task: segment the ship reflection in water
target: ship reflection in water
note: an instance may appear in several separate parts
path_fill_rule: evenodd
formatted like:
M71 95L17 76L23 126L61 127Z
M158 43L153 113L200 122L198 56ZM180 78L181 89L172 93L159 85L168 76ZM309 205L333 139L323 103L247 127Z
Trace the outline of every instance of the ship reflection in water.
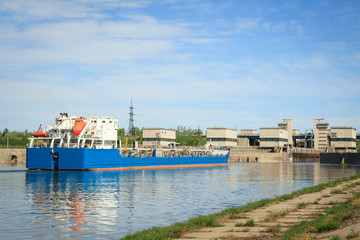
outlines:
M345 176L353 175L359 173L360 168L355 166L304 164L243 163L231 165L227 167L180 169L158 170L98 172L70 171L54 171L0 172L0 192L7 192L0 197L0 214L2 218L0 222L0 235L7 239L16 239L26 237L41 239L71 238L80 239L118 239L129 233L155 226L168 225L177 221L183 221L193 216L216 212L231 206L239 206L251 201L278 196L296 190L336 179Z
M127 186L122 187L119 183L121 178L126 183L127 176L123 176L129 174L131 179L136 172L94 172L72 171L42 171L30 172L26 172L26 188L32 203L32 207L38 214L35 228L47 231L49 227L56 228L60 231L57 237L68 237L77 238L81 237L94 238L98 235L106 235L107 232L112 230L118 222L116 218L116 214L122 203L132 200L126 198L128 192ZM118 194L122 194L126 197L122 198Z

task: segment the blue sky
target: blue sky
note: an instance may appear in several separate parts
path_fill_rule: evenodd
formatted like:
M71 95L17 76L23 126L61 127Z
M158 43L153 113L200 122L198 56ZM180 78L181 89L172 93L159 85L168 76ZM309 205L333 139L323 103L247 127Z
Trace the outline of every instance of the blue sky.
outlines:
M105 0L55 0L51 1L33 0L6 0L0 2L0 129L8 128L12 130L36 130L40 123L51 124L55 116L62 112L80 116L109 116L118 118L120 127L128 128L129 101L133 100L135 109L135 126L174 128L180 125L193 128L224 127L242 129L276 126L283 118L292 118L294 128L302 130L313 128L313 119L323 117L333 126L350 126L360 129L360 1L333 1L227 0L158 0L131 1Z

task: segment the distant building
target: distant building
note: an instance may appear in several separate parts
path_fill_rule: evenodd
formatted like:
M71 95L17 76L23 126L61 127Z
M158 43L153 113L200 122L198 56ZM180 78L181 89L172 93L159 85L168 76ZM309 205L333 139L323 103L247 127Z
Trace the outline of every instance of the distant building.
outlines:
M322 121L324 119L315 119L314 122L314 149L319 150L325 151L328 146L329 146L328 136L329 134L329 128L328 130L329 124L330 123Z
M295 136L299 136L300 135L300 131L296 129L294 129L293 128L292 133L293 138Z
M264 127L260 128L260 147L263 148L272 148L274 149L280 147L282 148L286 145L293 145L293 137L292 120L290 119L284 119L284 121L279 123L277 127Z
M241 129L240 135L237 136L238 147L239 146L258 146L259 144L259 135L257 131L258 130L250 129Z
M237 130L233 129L221 128L207 128L207 143L208 145L219 146L225 146L229 147L233 146L237 146Z
M258 130L252 129L241 129L241 133L240 134L241 136L256 135L258 134L257 131Z
M263 127L261 128L260 129L260 147L263 148L271 148L284 147L288 142L288 134L287 130L284 129L279 127Z
M293 145L294 147L307 148L313 148L313 130L305 130L304 134L299 132L301 131L293 129Z
M278 127L280 127L282 129L287 131L287 142L288 144L293 145L293 126L292 119L284 119L282 123L281 121L278 125Z
M335 152L350 152L356 153L356 129L355 129L351 127L331 127L330 130L330 146L335 148Z
M176 144L176 131L174 130L165 129L161 128L143 128L142 132L143 136L142 135L143 145L145 147L149 146L152 147L162 147L175 146Z

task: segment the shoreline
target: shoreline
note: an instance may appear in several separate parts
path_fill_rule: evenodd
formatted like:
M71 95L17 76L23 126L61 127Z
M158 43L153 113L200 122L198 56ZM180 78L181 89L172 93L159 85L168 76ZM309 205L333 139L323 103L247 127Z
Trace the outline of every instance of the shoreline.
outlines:
M326 183L303 189L271 199L264 199L254 202L249 203L245 206L226 209L220 212L204 216L195 217L183 222L179 222L165 227L154 227L150 229L139 231L125 236L121 239L199 239L224 239L228 240L243 239L280 239L282 235L286 239L294 239L293 237L287 238L285 234L290 234L293 228L297 228L299 224L308 223L324 216L328 216L327 209L339 206L345 204L349 205L349 201L353 201L355 192L360 210L360 174L352 176L339 179ZM345 239L344 236L360 234L350 227L344 227L344 232L330 235L336 237L333 239ZM319 236L326 233L313 230L314 233L304 227L303 232L298 234L303 234ZM360 214L353 224L360 224ZM330 230L336 230L336 228Z

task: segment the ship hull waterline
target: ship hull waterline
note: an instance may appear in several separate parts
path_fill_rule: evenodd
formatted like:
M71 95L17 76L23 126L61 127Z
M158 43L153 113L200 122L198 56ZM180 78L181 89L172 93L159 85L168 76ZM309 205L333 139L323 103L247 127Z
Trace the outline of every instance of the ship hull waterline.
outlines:
M26 167L31 170L71 170L94 171L108 171L131 170L154 169L194 168L201 167L214 167L227 166L229 154L225 156L177 157L122 157L117 149L97 149L75 148L28 148L26 154L27 158Z

